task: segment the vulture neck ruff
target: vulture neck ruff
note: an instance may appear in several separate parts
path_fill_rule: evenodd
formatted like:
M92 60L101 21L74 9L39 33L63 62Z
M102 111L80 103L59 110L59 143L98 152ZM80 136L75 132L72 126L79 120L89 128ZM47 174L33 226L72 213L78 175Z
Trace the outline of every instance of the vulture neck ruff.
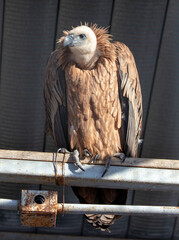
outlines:
M91 70L96 68L98 62L103 63L107 60L111 61L109 62L115 61L116 58L115 49L114 45L110 43L111 37L110 33L108 35L107 29L101 28L99 28L95 25L94 25L90 27L96 36L97 41L97 45L96 52L91 54L91 53L85 55L77 56L76 62L69 48L65 47L63 47L63 41L66 35L70 33L67 31L64 32L65 36L64 36L60 38L59 43L57 50L59 53L59 58L58 56L59 61L58 64L62 66L63 70L67 65L75 65L77 69L78 68L82 69ZM81 62L85 63L78 66L77 61Z

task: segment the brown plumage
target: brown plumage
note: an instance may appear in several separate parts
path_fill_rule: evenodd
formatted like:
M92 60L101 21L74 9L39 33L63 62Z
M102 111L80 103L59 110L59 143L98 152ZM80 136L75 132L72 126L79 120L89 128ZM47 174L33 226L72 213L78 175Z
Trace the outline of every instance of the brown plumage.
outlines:
M127 156L135 157L137 153L138 141L140 136L142 119L142 97L138 74L133 56L129 49L123 44L119 42L111 42L111 37L107 32L107 30L94 25L90 27L86 26L81 26L68 31L64 32L64 36L60 38L58 47L51 55L47 65L44 91L46 112L47 128L51 133L57 147L65 147L71 150L78 149L81 157L84 149L88 149L92 156L99 154L101 159L105 161L108 156L113 156L115 153L122 152ZM81 203L125 204L127 196L127 190L84 188L73 188ZM105 230L121 216L87 214L87 219L94 227Z

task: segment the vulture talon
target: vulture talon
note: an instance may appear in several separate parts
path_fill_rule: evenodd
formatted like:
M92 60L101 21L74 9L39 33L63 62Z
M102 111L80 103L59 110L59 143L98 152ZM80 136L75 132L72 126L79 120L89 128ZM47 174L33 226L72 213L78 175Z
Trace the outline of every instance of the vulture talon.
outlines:
M97 153L93 159L94 163L95 161L100 159L100 155L98 154Z
M107 157L104 171L101 177L105 177L104 176L107 172L110 166L111 161L111 157Z
M122 163L125 161L126 157L124 153L116 153L115 152L114 157L116 157L122 160Z
M83 156L92 158L92 156L90 152L86 149L84 149L82 154Z
M61 153L65 154L66 153L71 153L65 148L59 148L58 150L57 148L57 153Z
M93 159L92 156L89 162L91 162L89 163L94 162L98 159L99 160L100 159L100 155L98 154L96 154Z
M70 153L72 158L73 158L74 162L74 165L81 169L83 171L85 171L80 161L79 156L79 151L77 150L72 151L74 152L70 152L65 148L59 148L57 151L57 153L64 153L62 154Z
M79 156L79 151L78 150L74 150L71 154L74 161L74 165L81 169L83 171L85 171L80 161Z

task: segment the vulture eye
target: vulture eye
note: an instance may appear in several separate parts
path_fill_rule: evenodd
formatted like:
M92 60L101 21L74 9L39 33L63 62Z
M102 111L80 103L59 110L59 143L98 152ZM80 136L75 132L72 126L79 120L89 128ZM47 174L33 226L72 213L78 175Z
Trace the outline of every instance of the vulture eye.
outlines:
M84 34L80 34L79 37L81 39L85 39L86 37L86 35Z

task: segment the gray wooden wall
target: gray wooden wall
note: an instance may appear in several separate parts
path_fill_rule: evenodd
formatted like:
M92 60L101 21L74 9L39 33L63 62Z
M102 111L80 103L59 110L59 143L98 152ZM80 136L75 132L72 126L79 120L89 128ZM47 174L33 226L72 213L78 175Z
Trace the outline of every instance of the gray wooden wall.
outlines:
M132 51L135 57L142 87L144 112L143 133L144 142L141 153L141 157L147 157L179 159L179 34L179 0L78 0L0 0L0 149L7 149L32 150L39 151L55 151L56 149L50 137L45 135L44 130L45 122L43 100L43 88L45 64L50 53L55 47L56 41L61 35L63 30L78 25L80 21L96 23L100 26L109 26L114 39L124 42ZM124 217L113 226L111 234L99 232L88 225L82 216L73 215L59 216L57 228L52 229L21 227L19 217L15 212L0 211L0 231L6 231L69 234L74 235L101 235L126 238L161 239L179 239L179 220L174 218L160 217ZM134 191L130 193L129 203L148 205L178 205L179 193ZM22 188L31 189L50 189L46 186L15 184L8 184L0 183L0 197L18 199ZM71 202L77 201L70 188L66 186L66 201ZM57 187L60 194L62 193L61 187Z

